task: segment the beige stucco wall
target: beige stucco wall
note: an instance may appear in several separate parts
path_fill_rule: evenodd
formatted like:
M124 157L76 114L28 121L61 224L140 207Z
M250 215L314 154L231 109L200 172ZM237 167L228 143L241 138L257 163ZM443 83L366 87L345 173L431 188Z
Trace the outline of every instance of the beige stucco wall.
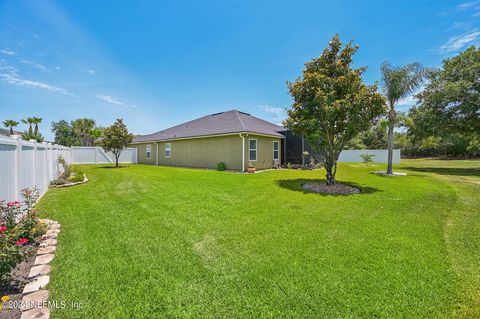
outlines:
M152 142L153 143L144 144L132 144L128 146L131 147L136 147L137 149L138 163L140 164L144 164L155 165L156 163L156 145ZM146 159L146 146L149 144L151 145L151 155L150 159Z
M249 136L245 136L245 166L248 167L250 162L257 170L267 169L272 167L273 161L273 141L279 141L279 160L281 160L281 138L277 138L261 136L250 134L247 135ZM249 161L249 139L257 139L257 161Z
M158 165L206 168L216 169L218 163L223 162L228 170L242 170L242 140L239 135L231 135L212 137L177 140L162 142L158 142ZM245 170L249 164L249 138L257 138L257 161L250 162L258 169L270 168L273 162L273 140L281 142L281 139L259 136L248 134L245 138ZM157 145L153 143L143 144L132 144L128 146L138 148L138 163L156 165L156 149ZM171 143L171 157L165 157L165 143ZM151 144L151 159L146 159L146 145Z

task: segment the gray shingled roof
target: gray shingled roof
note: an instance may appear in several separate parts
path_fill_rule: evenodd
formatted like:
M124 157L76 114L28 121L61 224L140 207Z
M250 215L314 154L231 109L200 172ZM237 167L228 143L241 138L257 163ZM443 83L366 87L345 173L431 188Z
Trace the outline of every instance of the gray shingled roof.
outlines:
M10 129L6 129L0 128L0 135L9 136L10 136ZM21 132L15 131L14 129L14 134L21 135Z
M167 140L181 138L236 133L247 132L273 136L284 137L279 132L284 131L284 128L246 113L235 110L225 112L212 114L151 134L136 136L134 138L133 143L152 141Z

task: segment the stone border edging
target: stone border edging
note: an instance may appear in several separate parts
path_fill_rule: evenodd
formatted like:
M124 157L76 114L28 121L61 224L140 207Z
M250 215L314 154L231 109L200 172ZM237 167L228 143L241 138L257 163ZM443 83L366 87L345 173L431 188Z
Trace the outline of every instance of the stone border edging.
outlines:
M41 242L35 258L34 264L30 269L28 276L31 280L24 288L22 295L21 310L22 312L21 319L48 319L50 316L50 310L47 306L46 303L49 297L49 291L44 288L48 285L50 278L51 266L48 264L54 259L57 242L57 237L60 231L61 225L55 221L47 219L40 219L40 221L45 223L48 227L46 234L42 236Z
M49 188L60 188L69 187L81 184L84 184L88 182L89 181L85 174L83 174L84 178L84 180L79 182L69 183L64 184L60 185L49 185Z

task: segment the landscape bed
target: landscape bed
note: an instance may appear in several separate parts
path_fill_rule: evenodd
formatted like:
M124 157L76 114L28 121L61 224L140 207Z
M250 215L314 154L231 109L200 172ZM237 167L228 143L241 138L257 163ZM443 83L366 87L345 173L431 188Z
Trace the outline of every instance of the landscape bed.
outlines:
M100 166L81 166L82 171L89 175L89 183L72 188L52 189L44 196L38 206L44 217L60 221L62 228L49 286L50 299L82 306L52 310L53 318L253 317L398 318L443 318L480 316L480 274L479 261L480 235L479 193L480 187L480 161L448 161L406 160L397 170L409 173L401 177L378 176L373 172L384 169L384 165L339 164L337 180L360 189L362 193L351 196L324 195L303 189L305 183L324 178L324 171L279 170L257 174L245 174L176 168L134 165L119 169L106 169Z

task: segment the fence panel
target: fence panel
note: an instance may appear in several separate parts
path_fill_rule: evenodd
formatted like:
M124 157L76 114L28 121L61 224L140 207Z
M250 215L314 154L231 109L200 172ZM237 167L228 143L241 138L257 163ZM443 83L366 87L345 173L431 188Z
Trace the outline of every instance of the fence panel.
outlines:
M58 177L61 172L61 169L57 161L59 155L62 155L68 163L71 163L72 153L72 149L58 145L53 145L49 143L40 143L22 140L18 137L8 137L0 136L0 200L12 201L21 199L20 192L22 188L31 188L38 187L41 196L48 190L48 186L50 182Z
M376 163L387 163L388 157L388 150L381 149L383 150L343 150L340 154L338 162L364 162L360 155L365 154L371 154L375 156L371 159ZM400 164L400 149L394 149L393 156L393 164Z
M5 199L16 199L16 194L18 179L15 168L17 160L17 156L16 152L17 142L7 143L11 141L4 141L0 140L0 200Z
M75 164L106 164L115 163L115 158L112 152L105 152L102 148L98 147L72 147L72 151L73 161L71 161ZM137 148L125 148L122 152L119 158L119 163L126 164L137 164Z

